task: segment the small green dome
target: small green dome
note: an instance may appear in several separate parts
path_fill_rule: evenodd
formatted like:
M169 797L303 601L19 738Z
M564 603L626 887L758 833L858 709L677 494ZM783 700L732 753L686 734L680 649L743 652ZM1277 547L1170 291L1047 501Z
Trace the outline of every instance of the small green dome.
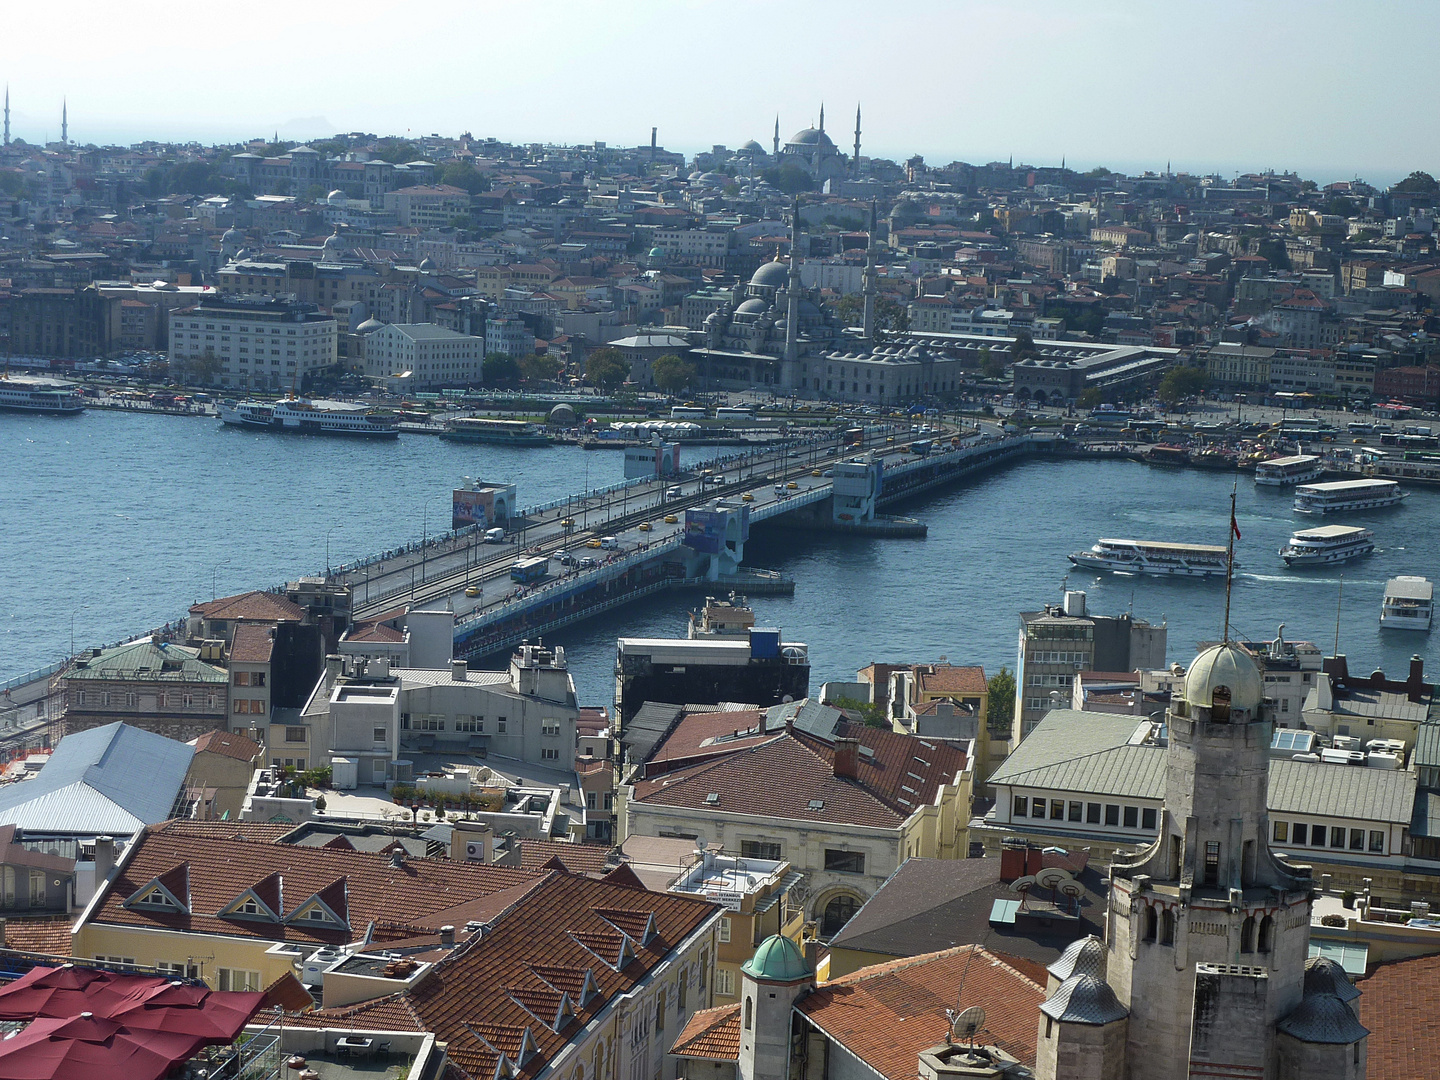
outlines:
M778 935L772 935L759 946L753 957L742 966L743 972L758 980L781 982L792 982L811 977L812 971L802 951L791 939Z
M652 248L649 253L649 258L662 258L665 256L665 252L663 248L657 246Z

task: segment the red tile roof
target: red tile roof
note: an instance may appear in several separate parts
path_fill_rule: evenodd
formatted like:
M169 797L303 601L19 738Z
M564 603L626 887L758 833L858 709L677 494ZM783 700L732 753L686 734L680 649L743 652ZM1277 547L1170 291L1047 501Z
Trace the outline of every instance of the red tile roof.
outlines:
M740 1005L736 1003L699 1011L694 1014L679 1034L669 1052L677 1056L709 1060L734 1061L738 1059L740 1047Z
M1429 1075L1440 1057L1440 1028L1434 1021L1440 1005L1440 956L1431 955L1376 965L1356 985L1361 992L1359 1021L1372 1031L1367 1041L1367 1076L1372 1080L1402 1080Z
M72 918L35 918L31 919L10 917L5 922L3 948L58 957L70 957L74 952L71 934Z
M730 752L738 747L757 743L773 736L775 732L765 735L759 734L759 725L766 712L759 709L745 709L734 711L687 712L653 750L646 760L648 775L664 768L666 763L687 764L708 756ZM746 738L747 732L754 732L753 736Z
M294 824L242 821L209 821L174 820L155 827L155 831L162 831L168 834L207 838L238 840L247 840L260 843L272 843L297 828Z
M241 620L258 622L303 621L305 610L282 596L256 590L204 603L192 605L189 614L211 620Z
M208 752L246 762L253 762L262 750L260 744L242 734L217 730L206 733L191 742L197 753Z
M917 667L918 687L922 693L955 694L982 694L986 692L987 685L983 667L975 666L957 666L946 664L927 665Z
M614 849L603 844L574 843L546 840L520 840L521 867L525 869L539 869L557 857L568 872L578 874L604 874Z
M968 945L874 966L824 984L796 1004L799 1010L833 1039L889 1080L914 1080L919 1052L942 1041L948 1025L946 1010L957 1006L956 991L963 983L961 1006L980 1005L987 1010L987 1039L1030 1067L1035 1065L1039 1006L1045 998L1044 987L981 946Z
M274 646L274 642L269 633L269 627L256 623L245 623L236 627L231 643L229 660L233 663L261 664L270 662Z
M439 932L438 912L519 884L540 884L542 875L522 869L438 859L411 858L396 868L386 854L194 836L164 828L147 832L137 842L129 859L94 908L91 922L265 939L332 944L358 940L373 921L379 937L403 937ZM278 872L283 881L284 917L291 915L313 898L321 899L348 927L304 919L286 924L222 917L218 914L244 893ZM183 903L188 889L191 911L174 913L123 907L125 901L148 882L160 876ZM179 870L184 866L188 880L181 882Z
M950 783L966 765L965 753L943 743L852 724L842 724L836 734L858 739L862 747L855 779L834 776L834 747L826 741L802 732L787 732L731 752L713 760L640 781L635 786L633 802L737 813L761 813L780 818L896 829L917 809L934 801L940 784ZM718 795L718 801L707 801L711 794Z

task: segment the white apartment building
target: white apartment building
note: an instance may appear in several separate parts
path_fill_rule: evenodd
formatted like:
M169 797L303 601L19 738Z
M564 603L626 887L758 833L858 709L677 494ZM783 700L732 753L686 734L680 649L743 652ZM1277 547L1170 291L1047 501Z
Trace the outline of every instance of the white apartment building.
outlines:
M319 312L315 305L277 299L262 300L218 297L201 299L197 306L171 311L169 325L170 357L172 364L192 370L209 369L208 380L227 387L279 390L301 385L308 375L333 367L337 362L337 320Z
M479 382L486 349L485 338L459 333L432 323L388 324L368 334L364 342L364 368L367 376L389 378L408 374L407 389L419 389Z
M464 189L448 185L439 184L407 187L386 193L384 197L385 209L394 213L400 227L441 228L451 225L455 218L466 216L470 208L470 197Z
M722 267L731 245L731 233L727 231L660 229L653 234L654 244L662 249L667 256L680 258L687 262L703 266Z
M510 317L500 317L487 320L485 344L486 352L518 357L530 355L535 349L535 338L522 319Z

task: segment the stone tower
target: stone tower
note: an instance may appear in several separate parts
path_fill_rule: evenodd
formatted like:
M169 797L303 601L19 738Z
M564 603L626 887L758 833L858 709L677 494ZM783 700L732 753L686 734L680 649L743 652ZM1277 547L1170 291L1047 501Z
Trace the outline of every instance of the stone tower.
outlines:
M786 1076L790 1051L792 1010L794 1002L814 988L814 973L799 947L790 939L775 934L761 944L752 958L742 965L740 1048L738 1058L739 1080L775 1080Z
M1246 652L1227 643L1204 650L1196 659L1169 711L1164 813L1158 838L1134 857L1113 863L1106 975L1120 1005L1128 1010L1127 1057L1130 1074L1153 1080L1184 1080L1196 1070L1268 1078L1279 1076L1279 1024L1306 1002L1313 1012L1330 1006L1305 990L1312 880L1309 867L1290 864L1270 852L1267 798L1271 722L1258 667ZM1307 1073L1313 1080L1364 1074L1322 1072ZM1363 1037L1346 1051L1363 1061ZM1314 1034L1318 1026L1299 1024L1301 1034ZM1357 1021L1342 1034L1364 1030Z

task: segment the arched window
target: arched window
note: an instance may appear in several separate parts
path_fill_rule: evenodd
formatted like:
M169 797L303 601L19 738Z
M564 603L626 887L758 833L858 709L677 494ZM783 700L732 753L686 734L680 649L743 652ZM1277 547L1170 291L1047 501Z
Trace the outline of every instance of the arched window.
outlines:
M1256 920L1253 916L1249 916L1242 922L1241 941L1241 953L1250 953L1255 951Z
M1144 910L1144 941L1154 942L1157 936L1158 920L1157 908L1147 905Z
M1273 948L1274 925L1274 917L1267 915L1260 922L1258 950L1262 953L1269 953Z
M1175 915L1173 911L1167 909L1162 912L1161 919L1161 934L1160 943L1164 945L1173 945L1175 932Z
M744 1029L751 1030L753 1026L753 999L747 995L745 1001L744 1014Z
M821 927L821 936L827 938L834 936L853 916L858 909L859 903L854 897L847 895L840 895L831 900L824 909Z

